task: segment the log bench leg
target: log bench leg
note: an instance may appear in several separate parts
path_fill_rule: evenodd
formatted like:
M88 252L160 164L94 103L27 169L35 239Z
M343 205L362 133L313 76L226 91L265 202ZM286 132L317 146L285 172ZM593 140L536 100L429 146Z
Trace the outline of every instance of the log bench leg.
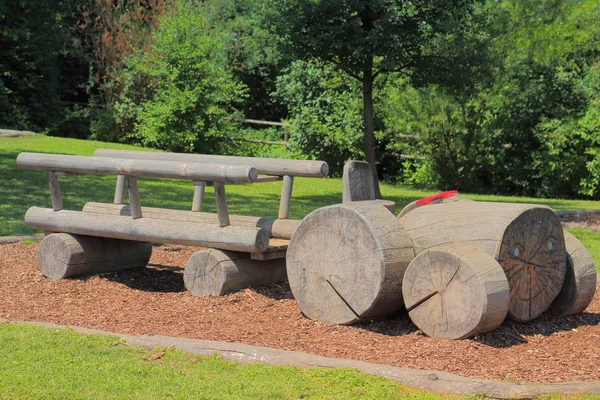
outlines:
M44 276L54 279L62 279L71 277L117 271L123 269L146 266L152 253L152 244L134 241L113 239L63 233L52 233L44 238L41 242L38 249L38 262L40 270Z
M286 272L285 259L277 259L265 261L252 260L249 254L245 253L212 249L206 249L194 253L187 263L184 274L184 281L186 289L194 296L203 296L210 295L219 296L245 288L273 282L286 280Z

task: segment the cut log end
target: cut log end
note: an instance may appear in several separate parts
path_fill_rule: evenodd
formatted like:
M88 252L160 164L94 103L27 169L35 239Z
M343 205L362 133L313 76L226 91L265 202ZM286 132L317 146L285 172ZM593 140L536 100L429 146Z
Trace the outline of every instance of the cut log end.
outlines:
M566 270L566 257L565 244L562 227L555 213L547 208L533 208L524 212L512 221L505 230L498 256L499 262L506 274L510 288L511 301L509 309L509 316L513 319L520 322L527 322L537 317L547 310L562 288Z
M492 330L499 326L506 317L510 300L508 283L503 270L494 258L479 250L467 245L445 245L422 252L411 262L405 273L403 284L404 301L412 321L428 336L443 339L461 339Z
M593 299L595 293L597 281L597 275L592 257L581 242L573 235L567 232L564 232L566 250L567 254L567 267L565 279L561 290L550 307L551 312L556 315L562 316L574 314L582 312L587 308Z
M117 271L123 269L141 267L146 266L152 253L152 244L125 240L111 239L63 233L54 233L45 237L41 242L38 248L38 262L40 270L45 277L57 279Z
M286 279L285 259L278 259L263 261L251 259L249 253L245 253L207 249L194 253L187 263L184 274L184 285L192 296L219 296L252 286L256 286L268 283L281 281Z
M303 313L309 318L336 324L350 324L363 319L385 317L402 307L401 284L405 269L414 256L411 242L400 225L396 223L394 215L380 205L375 204L363 205L348 203L318 209L304 219L293 235L287 252L287 270L291 289Z

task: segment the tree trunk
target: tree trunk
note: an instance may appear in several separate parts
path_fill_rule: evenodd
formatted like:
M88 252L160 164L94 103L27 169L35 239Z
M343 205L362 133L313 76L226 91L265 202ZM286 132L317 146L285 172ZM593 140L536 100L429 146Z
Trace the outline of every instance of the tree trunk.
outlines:
M376 166L374 130L373 119L373 83L374 79L373 74L373 62L372 58L369 58L363 76L363 111L364 133L364 151L366 160L371 166L373 174L375 189L375 196L378 200L382 198L379 186L379 181Z

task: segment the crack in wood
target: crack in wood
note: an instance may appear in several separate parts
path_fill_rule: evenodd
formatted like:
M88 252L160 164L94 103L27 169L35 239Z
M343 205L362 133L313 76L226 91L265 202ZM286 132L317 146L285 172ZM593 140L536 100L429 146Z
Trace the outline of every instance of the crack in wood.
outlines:
M334 291L344 303L348 308L357 318L357 319L361 319L357 312L353 309L350 305L330 281L329 279L326 279L326 281L331 287Z
M407 311L409 312L413 310L421 305L439 293L439 291L436 291L425 297L424 298L417 302L412 306L411 307L407 307Z

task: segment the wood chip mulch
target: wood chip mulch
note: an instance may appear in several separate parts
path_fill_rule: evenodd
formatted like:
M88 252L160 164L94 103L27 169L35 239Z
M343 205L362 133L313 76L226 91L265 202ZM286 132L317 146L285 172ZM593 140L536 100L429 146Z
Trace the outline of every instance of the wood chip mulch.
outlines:
M589 308L582 314L560 318L544 316L524 325L507 320L499 329L470 340L454 341L434 340L423 335L402 312L387 320L351 326L336 326L309 320L303 316L286 284L272 284L222 297L192 297L185 290L182 277L183 268L195 249L177 246L155 246L149 268L141 268L98 276L58 281L44 278L37 269L37 245L9 244L0 246L0 317L13 320L39 321L73 325L129 334L152 334L243 343L312 353L331 357L346 358L411 368L440 370L470 377L486 378L503 381L536 382L600 381L600 288Z
M578 225L582 227L587 227L592 229L599 230L600 228L600 213L597 211L587 210L582 211L567 211L559 212L558 216L561 223L566 224Z

